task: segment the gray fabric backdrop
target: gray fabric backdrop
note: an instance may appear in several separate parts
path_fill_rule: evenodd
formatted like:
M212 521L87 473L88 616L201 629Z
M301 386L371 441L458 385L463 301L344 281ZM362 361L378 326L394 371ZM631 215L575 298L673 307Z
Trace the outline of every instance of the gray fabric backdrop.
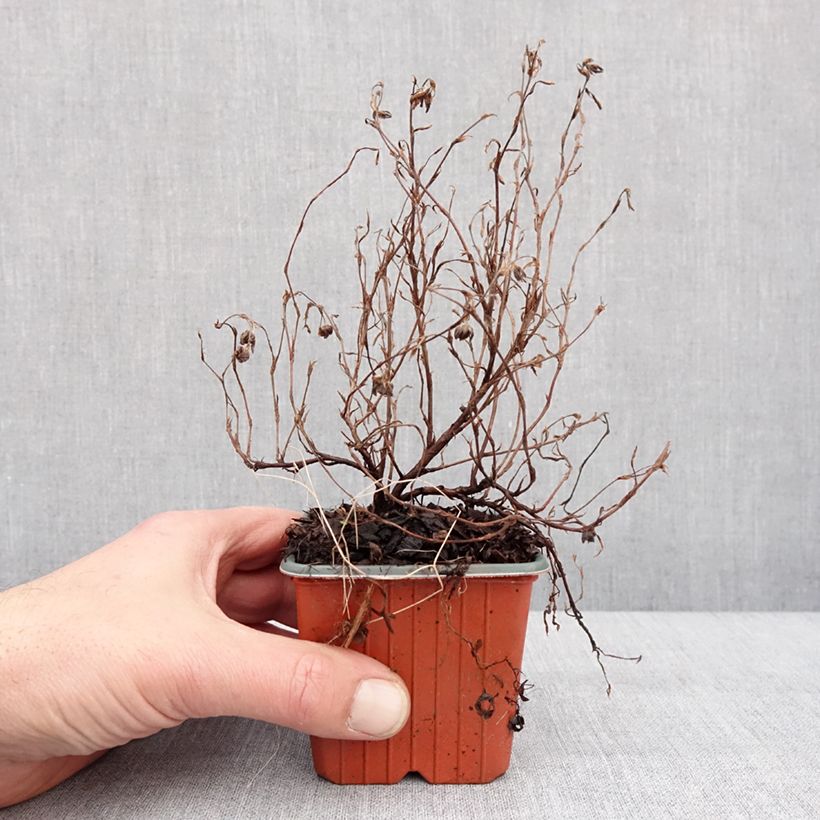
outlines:
M647 456L672 439L671 475L658 478L606 531L607 551L587 566L587 605L599 608L811 609L818 606L818 380L816 375L818 118L813 5L809 0L633 3L589 2L320 3L246 2L44 2L11 0L0 8L0 323L2 491L0 587L30 578L88 551L159 509L256 503L301 506L304 494L244 470L224 438L218 392L199 364L196 331L235 309L270 316L282 291L277 275L306 199L342 168L355 146L374 142L363 123L372 82L385 80L387 105L397 107L412 74L437 79L436 127L441 139L482 112L505 110L524 44L546 37L544 74L559 83L541 96L545 134L565 111L577 79L574 64L590 54L607 68L597 84L605 110L591 118L585 178L569 222L578 238L596 224L623 185L632 187L638 212L619 219L586 260L585 283L609 308L576 358L568 386L579 410L609 409L615 430L601 461L606 472L622 468L636 442ZM383 205L389 174L367 166L319 213L303 280L333 295L341 260L349 261L353 228L368 207ZM467 177L459 194L480 203L476 179ZM468 145L480 166L482 138ZM555 156L549 134L542 153Z

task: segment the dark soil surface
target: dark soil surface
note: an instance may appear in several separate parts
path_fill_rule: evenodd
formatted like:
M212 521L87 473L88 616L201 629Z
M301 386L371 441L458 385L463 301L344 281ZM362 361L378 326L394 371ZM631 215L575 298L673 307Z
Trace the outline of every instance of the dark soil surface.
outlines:
M459 517L438 559L441 563L468 565L474 563L521 563L535 560L547 541L544 536L515 521L504 521L496 514L470 507L445 508L435 505L394 508L378 515L364 508L357 509L355 525L348 504L324 511L324 516L337 538L347 517L344 534L352 563L359 565L408 565L432 563L453 522L453 516L457 513ZM289 527L286 554L305 564L329 564L338 562L333 560L334 542L328 535L318 509L313 507Z

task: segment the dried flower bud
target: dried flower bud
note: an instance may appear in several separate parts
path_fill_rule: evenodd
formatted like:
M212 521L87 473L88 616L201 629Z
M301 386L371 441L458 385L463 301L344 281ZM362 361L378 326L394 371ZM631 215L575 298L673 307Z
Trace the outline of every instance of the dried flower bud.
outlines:
M327 338L332 334L333 330L332 326L329 324L322 324L318 329L318 335L322 338Z
M604 69L593 61L592 58L586 57L583 62L577 65L577 69L581 75L588 78L592 75L602 73Z
M524 68L530 77L536 76L542 64L542 62L538 54L538 50L543 42L541 39L535 49L531 49L527 46L525 49Z
M251 346L248 344L242 344L235 349L234 355L235 359L239 362L246 362L250 358L251 352Z
M383 396L392 396L393 394L392 382L387 374L379 374L374 376L372 382L372 390L373 392Z
M527 72L530 77L534 76L538 71L541 65L541 61L535 53L528 52L527 57L527 64L526 68Z
M374 119L374 120L390 118L392 114L388 111L380 109L383 96L383 89L384 87L382 82L378 82L373 87L371 93L371 109Z
M425 111L429 111L432 100L435 94L436 84L432 79L427 79L422 86L411 95L410 100L411 110L415 109L418 105L424 107Z
M255 334L250 330L246 330L242 332L239 338L240 344L244 345L248 345L252 352L255 348L255 344L256 340Z
M454 330L454 337L459 340L467 340L472 338L474 334L473 330L467 319L463 319L456 327Z

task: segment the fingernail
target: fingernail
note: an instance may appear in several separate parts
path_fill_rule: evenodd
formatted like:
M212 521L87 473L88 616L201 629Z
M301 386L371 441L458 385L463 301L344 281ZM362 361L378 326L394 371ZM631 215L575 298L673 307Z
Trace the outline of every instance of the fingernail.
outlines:
M410 702L406 688L401 684L382 679L366 679L361 682L356 690L347 723L348 729L378 738L390 737L400 730L409 716Z

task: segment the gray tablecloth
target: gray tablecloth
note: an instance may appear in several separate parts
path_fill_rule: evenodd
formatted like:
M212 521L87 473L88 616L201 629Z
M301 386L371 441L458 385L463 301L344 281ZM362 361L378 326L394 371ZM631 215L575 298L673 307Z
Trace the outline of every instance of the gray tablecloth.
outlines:
M570 622L557 634L544 637L539 613L532 615L524 673L536 684L524 713L528 725L515 739L512 767L506 776L487 786L432 786L413 776L395 786L341 787L317 779L312 770L307 738L291 731L251 721L225 718L192 722L115 750L91 767L46 795L3 813L4 818L323 818L499 818L820 817L820 613L600 613L586 617L603 646L610 651L645 656L640 664L611 661L607 664L614 691L607 699L601 676L576 626Z

